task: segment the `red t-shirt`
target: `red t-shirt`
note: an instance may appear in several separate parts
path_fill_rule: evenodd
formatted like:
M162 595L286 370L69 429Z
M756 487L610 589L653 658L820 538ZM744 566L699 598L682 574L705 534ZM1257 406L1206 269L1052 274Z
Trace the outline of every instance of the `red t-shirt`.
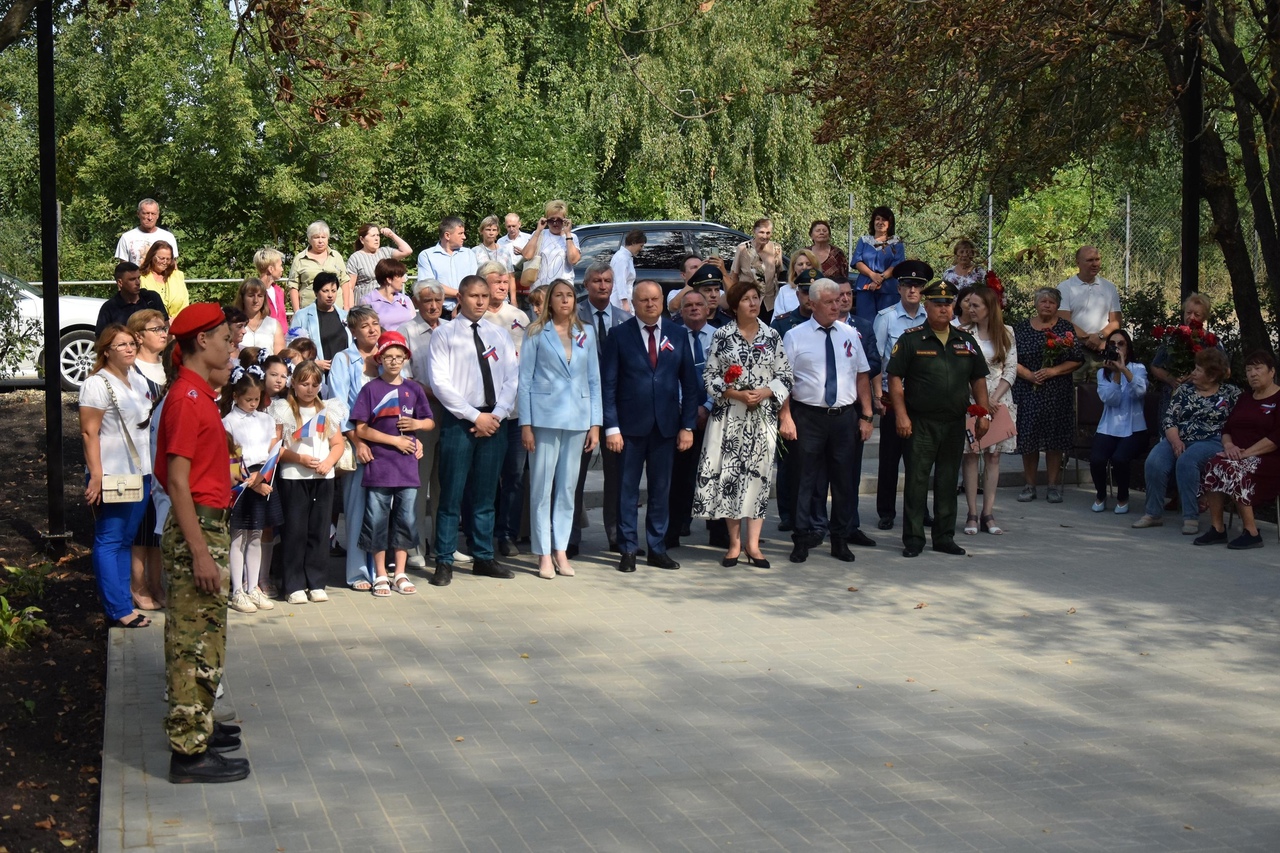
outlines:
M225 431L215 399L215 390L195 372L183 366L165 397L156 439L156 457L155 474L162 487L168 492L168 456L175 455L191 460L190 487L194 503L215 508L229 507L231 503L230 457Z

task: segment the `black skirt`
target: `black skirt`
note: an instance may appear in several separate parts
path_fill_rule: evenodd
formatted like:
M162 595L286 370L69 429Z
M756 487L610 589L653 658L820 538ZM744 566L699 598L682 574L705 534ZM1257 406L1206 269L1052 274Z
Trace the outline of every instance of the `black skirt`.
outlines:
M276 527L283 524L284 518L281 494L273 488L272 494L265 497L251 490L246 490L238 500L232 510L230 524L231 530L260 530L270 527ZM251 474L257 472L262 466L253 466L248 470Z

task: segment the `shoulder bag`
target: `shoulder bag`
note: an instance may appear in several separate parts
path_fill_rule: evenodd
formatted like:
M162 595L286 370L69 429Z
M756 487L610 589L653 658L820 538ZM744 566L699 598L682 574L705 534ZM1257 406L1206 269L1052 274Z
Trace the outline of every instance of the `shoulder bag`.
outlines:
M142 473L114 474L104 473L102 478L101 499L103 503L132 503L142 501L144 493ZM140 472L142 467L139 455L131 437L129 428L124 418L110 380L103 377L114 407L120 420L126 443L134 468Z

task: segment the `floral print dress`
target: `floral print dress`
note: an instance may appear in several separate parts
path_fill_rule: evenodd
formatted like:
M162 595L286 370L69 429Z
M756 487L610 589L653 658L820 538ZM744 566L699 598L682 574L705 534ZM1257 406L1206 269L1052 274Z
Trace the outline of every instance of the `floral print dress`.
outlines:
M707 427L696 477L693 516L701 518L763 518L767 512L777 438L779 410L792 389L793 377L779 334L762 321L753 340L747 341L733 321L715 332L707 357L703 379L713 406ZM727 399L723 393L729 388L748 389L768 386L774 395L751 411L744 403ZM741 367L742 375L730 385L725 380L726 371L735 366Z

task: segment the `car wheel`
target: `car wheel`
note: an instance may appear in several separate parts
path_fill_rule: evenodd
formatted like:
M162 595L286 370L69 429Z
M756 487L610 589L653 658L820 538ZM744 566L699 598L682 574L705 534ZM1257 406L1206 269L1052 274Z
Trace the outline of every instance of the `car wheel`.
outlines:
M91 372L95 359L94 347L96 341L92 331L80 330L61 336L59 344L59 359L61 371L61 384L64 391L78 391Z

